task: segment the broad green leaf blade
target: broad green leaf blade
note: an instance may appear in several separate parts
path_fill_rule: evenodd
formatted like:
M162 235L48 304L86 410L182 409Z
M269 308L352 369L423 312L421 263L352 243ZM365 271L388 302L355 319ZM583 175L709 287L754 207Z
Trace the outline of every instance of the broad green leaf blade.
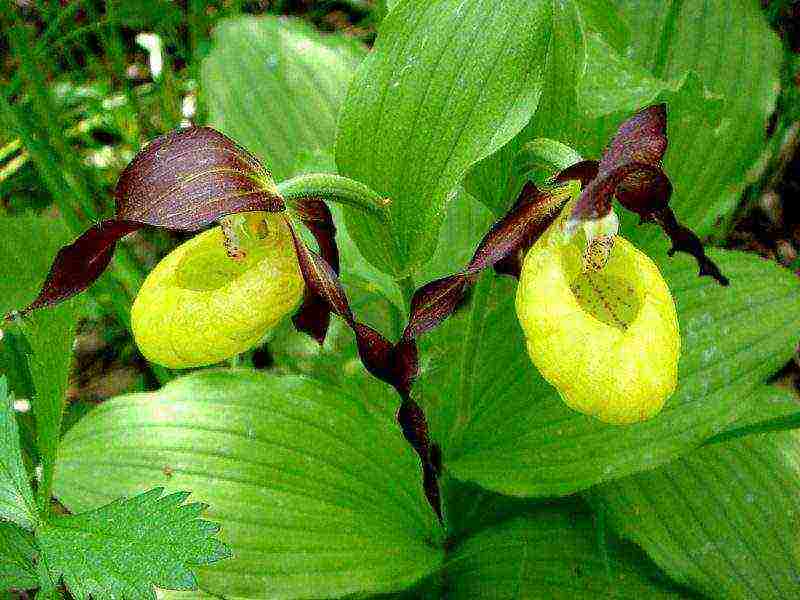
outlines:
M72 353L72 347L78 315L79 300L71 300L53 308L37 312L11 326L25 336L29 373L36 392L31 403L36 422L37 445L43 466L43 486L48 489L54 468ZM4 265L0 283L0 314L25 305L36 293L40 284L41 273L47 272L52 258L68 238L67 230L61 222L42 217L0 217L0 263Z
M613 552L610 558L611 574L607 574L605 563L596 544L591 517L584 514L570 514L563 510L549 508L538 510L528 517L514 519L488 529L467 540L454 550L445 567L448 599L456 600L480 598L492 598L498 600L526 598L585 599L608 598L678 598L682 596L646 579L647 565L640 557L625 556L622 552Z
M28 480L28 476L22 460L18 427L12 404L12 398L8 395L7 382L5 376L0 376L0 519L7 519L25 528L32 529L38 520L32 491Z
M439 375L430 377L430 404L460 403L452 429L445 426L437 436L453 438L445 450L445 462L455 476L507 494L543 496L565 494L657 466L685 454L750 411L755 398L751 393L791 358L800 332L800 283L791 272L753 256L720 250L712 255L731 278L731 288L722 288L697 277L690 260L682 256L660 264L675 296L682 341L677 390L657 417L631 426L611 426L570 410L551 387L534 370L525 351L513 305L513 286L488 279L484 311L473 309L467 331L462 330L459 350L441 345ZM469 367L462 378L456 370Z
M222 21L214 31L211 51L202 63L201 80L204 101L208 107L209 123L234 139L255 154L272 173L277 182L308 169L333 171L332 158L337 116L349 82L365 51L355 42L340 35L322 35L301 20L264 16L259 17L241 17Z
M157 488L128 499L120 499L95 510L75 515L54 517L36 529L36 540L52 579L57 582L62 577L71 594L78 600L106 597L115 597L127 600L148 600L154 596L153 585L171 589L195 589L197 585L193 567L212 564L231 555L230 549L213 536L219 531L218 525L198 518L206 506L198 503L183 504L190 492L179 492L162 496L163 489Z
M630 43L631 37L631 32L629 24L614 0L575 0L586 28L603 36L604 40L614 49L618 52L624 52Z
M718 121L725 102L720 98L715 98L703 87L703 83L695 71L685 72L673 80L667 81L654 77L647 69L628 58L619 54L598 34L589 34L586 39L587 62L590 66L580 79L577 88L578 102L583 113L589 120L619 112L630 114L659 100L667 103L672 120L676 124L681 115L674 110L679 103L673 96L687 87L686 93L693 93L691 111L703 113L709 126Z
M376 405L367 398L302 377L276 377L245 371L207 371L177 380L156 393L125 396L109 401L75 425L64 438L56 490L59 497L71 510L82 510L102 503L115 496L154 485L192 490L195 497L210 504L208 517L222 526L221 537L233 549L234 559L199 571L200 590L230 598L332 598L352 594L404 589L436 569L442 559L437 520L422 491L419 461L394 422L394 405Z
M551 7L546 0L502 0L489 5L479 0L411 0L398 4L382 23L376 46L361 65L351 85L342 113L336 147L336 160L340 174L362 181L392 201L390 230L376 228L359 215L348 213L347 226L363 255L375 266L396 276L405 276L431 258L447 200L469 168L513 138L530 119L540 97L550 35Z
M508 143L495 153L479 163L471 170L465 181L465 188L493 211L499 219L510 208L526 180L524 172L519 173L514 170L515 159L525 144L536 137L546 137L570 141L574 136L565 134L571 131L579 116L576 89L576 84L584 70L586 54L585 34L582 19L576 3L571 0L566 2L552 2L553 18L542 97L530 122Z
M783 51L776 34L769 28L757 0L648 0L646 6L639 0L616 0L633 31L629 56L657 77L667 81L682 77L688 70L697 72L706 88L725 99L719 126L698 128L697 107L679 106L670 117L669 147L664 166L674 185L674 195L671 204L679 219L702 236L714 232L720 221L728 218L750 178L757 177L756 166L764 147L767 120L774 107L779 87ZM659 232L652 230L638 232L635 239L643 243L659 236Z
M592 498L606 509L610 523L619 533L640 545L672 577L697 589L712 598L795 598L800 588L798 497L800 493L800 438L791 432L750 437L701 449L664 467L598 487L592 493Z
M800 398L797 393L790 390L769 386L762 386L753 393L752 410L734 423L726 430L706 441L705 445L715 444L738 438L760 433L773 432L800 428Z
M33 535L9 522L0 522L0 590L6 590L10 588L23 589L30 589L38 586L34 562L36 551Z

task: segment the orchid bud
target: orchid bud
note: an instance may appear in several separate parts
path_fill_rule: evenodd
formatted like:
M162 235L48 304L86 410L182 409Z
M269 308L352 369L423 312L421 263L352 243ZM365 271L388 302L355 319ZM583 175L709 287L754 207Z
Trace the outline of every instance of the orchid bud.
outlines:
M216 363L249 349L257 343L284 317L293 311L303 296L304 285L291 233L283 216L270 213L254 212L223 218L223 227L215 227L200 234L181 245L164 258L147 277L133 304L131 318L134 337L141 352L148 360L172 368L197 367Z
M609 219L605 225L595 221L572 235L564 235L564 217L554 223L529 251L524 262L516 299L516 307L531 359L541 373L559 392L566 404L576 410L612 424L628 424L649 419L659 412L676 387L680 340L675 306L666 282L652 260L622 237L615 236L616 218Z

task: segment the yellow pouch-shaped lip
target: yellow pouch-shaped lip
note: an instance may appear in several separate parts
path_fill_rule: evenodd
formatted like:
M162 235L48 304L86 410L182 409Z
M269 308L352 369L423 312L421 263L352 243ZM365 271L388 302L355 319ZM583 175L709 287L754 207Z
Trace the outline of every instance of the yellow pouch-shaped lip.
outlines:
M578 234L571 242L562 243L554 233L544 235L532 248L525 259L516 299L516 307L531 359L542 374L560 393L566 404L576 410L612 424L627 424L645 420L657 414L676 387L680 341L676 311L669 289L655 264L625 239L616 236L609 260L601 271L587 274L582 271L583 234Z
M246 258L234 261L226 253L222 228L216 227L202 233L181 245L164 258L147 277L134 302L131 315L134 338L142 354L150 361L172 368L187 368L214 364L249 349L264 337L268 331L297 306L302 297L304 286L288 225L280 216L258 213L266 219L268 234L259 243L248 248Z

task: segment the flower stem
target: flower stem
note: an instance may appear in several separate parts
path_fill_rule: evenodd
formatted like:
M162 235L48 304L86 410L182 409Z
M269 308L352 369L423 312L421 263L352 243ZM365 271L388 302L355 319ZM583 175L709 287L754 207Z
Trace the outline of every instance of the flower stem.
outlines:
M381 196L363 184L348 178L337 175L325 173L313 173L300 175L277 184L278 190L290 206L293 200L308 198L318 198L335 202L357 209L376 217L383 223L388 222L388 208L390 200Z

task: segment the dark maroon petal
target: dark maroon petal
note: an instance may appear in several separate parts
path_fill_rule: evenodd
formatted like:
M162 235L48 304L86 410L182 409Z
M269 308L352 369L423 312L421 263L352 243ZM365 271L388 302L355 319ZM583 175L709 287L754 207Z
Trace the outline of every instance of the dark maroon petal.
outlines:
M419 368L417 345L413 339L403 339L395 345L373 328L355 320L346 295L335 271L321 256L308 249L290 225L302 273L307 286L318 299L327 303L328 309L341 316L354 333L361 360L367 370L375 377L391 385L396 389L402 400L397 419L406 438L419 456L423 471L423 486L427 497L438 518L442 518L437 476L437 469L432 460L427 424L424 413L417 403L411 399L411 387L418 374Z
M170 132L150 142L124 170L118 181L115 193L117 218L167 228L195 231L207 226L223 216L237 212L260 211L278 212L284 210L284 204L276 190L269 173L254 156L223 134L208 127L192 127Z
M533 183L527 182L514 206L499 222L495 223L479 244L465 272L472 275L496 264L516 251L529 248L556 218L567 199L539 191Z
M471 260L462 271L426 284L415 293L412 299L409 320L401 339L405 341L410 341L433 329L456 311L479 273L487 268L499 265L499 271L518 276L521 265L520 255L533 245L551 223L555 220L566 201L565 197L542 192L532 183L528 182L524 187L513 208L493 226L480 242Z
M302 222L314 236L317 242L320 254L337 274L340 270L340 259L336 239L336 229L330 209L324 201L317 199L303 199L296 201L296 210Z
M296 208L301 220L314 236L318 244L320 255L338 275L340 267L340 261L338 249L336 242L336 228L330 211L326 203L317 199L305 199L297 201ZM307 286L303 303L293 318L293 322L297 330L311 335L321 346L324 342L330 322L330 310L327 303Z
M606 149L599 166L599 172L610 171L624 164L631 162L645 163L653 165L660 165L667 148L667 112L665 104L658 104L641 110L622 124Z
M346 322L352 323L354 319L348 300L337 274L331 266L318 254L310 250L298 236L293 227L289 224L302 275L309 290L324 300L332 311L344 318Z
M597 177L599 170L599 162L595 160L585 160L574 164L559 172L554 179L554 183L565 183L572 180L580 180L582 188L587 186L591 181Z
M672 194L672 185L666 174L655 166L652 171L638 170L625 177L618 185L616 191L616 196L621 205L627 209L638 214L644 222L652 219L652 214L667 207Z
M671 257L677 252L683 252L689 254L695 258L699 266L699 275L712 277L723 286L729 286L729 280L721 272L717 265L706 255L703 245L694 232L679 223L671 208L667 207L653 216L653 220L663 229L673 243L668 253Z
M117 242L126 235L141 228L140 224L128 221L106 220L92 227L71 244L60 249L55 258L38 296L31 304L21 311L22 316L33 310L56 304L88 288L102 273L110 263Z
M320 346L324 344L330 324L330 310L326 301L315 293L307 289L305 290L303 302L297 312L292 318L295 329L310 336L317 341Z
M494 265L494 270L497 275L507 275L519 280L521 275L524 258L524 251L517 251L502 259Z
M426 418L420 406L413 399L405 398L397 413L397 421L401 426L404 436L422 459L423 475L423 487L427 498L440 520L442 519L441 502L438 480L439 467L434 460L435 454L430 443Z
M411 302L409 322L403 334L403 339L415 339L419 336L433 329L454 312L458 306L464 294L465 289L468 283L466 275L462 274L455 275L432 281L416 291Z
M641 162L627 162L609 171L603 171L584 188L570 216L570 222L575 223L579 221L599 219L609 214L612 208L612 201L621 184L631 182L632 188L623 190L627 208L636 212L646 218L656 210L660 210L668 204L672 189L668 179L660 166Z

